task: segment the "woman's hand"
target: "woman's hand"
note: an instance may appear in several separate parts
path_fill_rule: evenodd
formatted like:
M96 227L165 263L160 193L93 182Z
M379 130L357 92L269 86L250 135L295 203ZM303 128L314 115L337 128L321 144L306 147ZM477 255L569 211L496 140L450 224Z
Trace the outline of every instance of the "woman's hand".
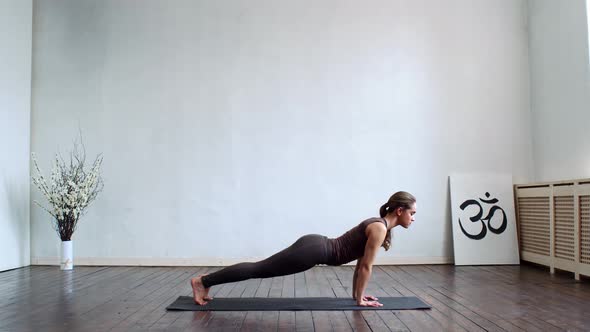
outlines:
M365 301L378 301L378 298L374 296L370 295L367 295L362 297L362 299ZM354 300L356 300L356 297L353 297Z
M380 307L384 305L382 304L375 300L376 301L369 301L364 300L360 301L357 301L357 305L359 306L368 307Z
M366 301L377 301L378 299L377 297L369 295L365 295L367 296L363 296L363 300Z

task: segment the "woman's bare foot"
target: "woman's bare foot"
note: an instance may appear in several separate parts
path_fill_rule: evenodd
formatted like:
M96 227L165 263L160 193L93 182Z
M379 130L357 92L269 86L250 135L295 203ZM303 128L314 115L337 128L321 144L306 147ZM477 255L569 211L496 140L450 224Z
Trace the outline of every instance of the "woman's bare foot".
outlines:
M207 301L213 300L213 297L211 297L208 295L210 288L205 288L205 294L204 299ZM201 277L208 275L206 274L201 274L203 275L198 275L199 278L203 278Z
M201 278L203 276L198 276L196 277L191 279L191 285L193 292L194 302L200 305L204 305L208 303L206 302L211 299L208 295L208 293L209 289L204 287L202 283Z

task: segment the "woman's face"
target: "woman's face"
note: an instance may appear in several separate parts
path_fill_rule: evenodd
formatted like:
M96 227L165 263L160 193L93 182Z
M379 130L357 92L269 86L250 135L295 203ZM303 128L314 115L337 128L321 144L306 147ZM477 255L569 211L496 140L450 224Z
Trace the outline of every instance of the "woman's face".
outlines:
M414 215L416 212L416 203L414 203L410 208L406 209L401 209L401 213L398 217L398 224L407 229L414 221Z

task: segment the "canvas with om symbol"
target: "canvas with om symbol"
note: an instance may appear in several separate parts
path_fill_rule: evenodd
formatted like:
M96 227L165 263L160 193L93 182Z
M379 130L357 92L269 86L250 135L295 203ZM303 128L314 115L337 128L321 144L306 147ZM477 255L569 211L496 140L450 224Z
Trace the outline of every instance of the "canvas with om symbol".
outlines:
M450 176L451 204L454 255L455 265L482 265L505 264L519 264L519 256L513 191L512 176L505 174L458 174Z

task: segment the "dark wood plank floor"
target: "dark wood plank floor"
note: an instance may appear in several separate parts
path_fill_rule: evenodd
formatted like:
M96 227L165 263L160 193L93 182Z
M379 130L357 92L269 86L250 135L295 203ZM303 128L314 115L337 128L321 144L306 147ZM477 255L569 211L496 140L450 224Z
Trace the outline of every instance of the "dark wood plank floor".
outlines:
M421 265L417 266L375 266L368 293L378 296L417 296L433 306L431 310L368 311L228 312L166 312L165 307L180 295L191 295L189 280L194 275L214 271L218 268L196 267L90 267L78 266L72 271L61 271L55 266L32 266L0 273L0 331L248 331L566 331L590 331L590 283L587 278L576 282L571 274L564 273L550 274L546 268L531 265L511 266L476 266L458 267L447 265ZM353 267L317 267L304 273L283 277L251 280L214 287L211 294L220 297L308 297L313 296L350 297Z

